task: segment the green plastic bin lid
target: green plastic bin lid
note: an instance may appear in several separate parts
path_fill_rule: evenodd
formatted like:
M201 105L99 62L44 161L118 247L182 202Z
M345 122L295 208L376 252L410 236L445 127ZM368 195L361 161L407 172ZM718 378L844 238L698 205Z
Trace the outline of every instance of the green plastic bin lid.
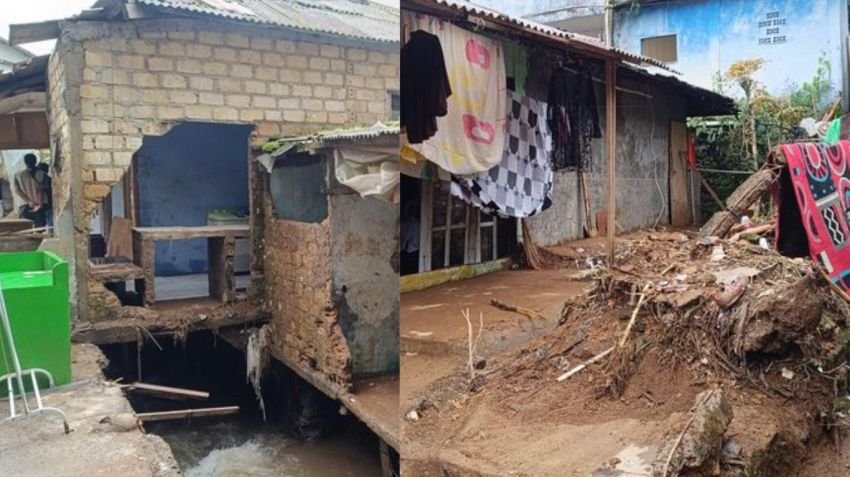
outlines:
M49 270L43 271L24 271L0 272L0 284L3 290L31 288L44 287L48 287L53 285L53 272Z

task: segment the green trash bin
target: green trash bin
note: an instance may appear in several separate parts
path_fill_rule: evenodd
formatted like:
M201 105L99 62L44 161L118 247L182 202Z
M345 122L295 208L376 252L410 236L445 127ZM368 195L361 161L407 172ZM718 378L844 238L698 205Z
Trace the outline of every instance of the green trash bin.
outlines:
M71 382L70 327L68 263L51 252L38 251L17 253L0 253L0 289L3 293L17 351L22 369L43 368L52 374L55 386ZM14 371L4 332L0 334L0 376ZM46 387L48 383L39 377L39 387ZM1 387L0 396L7 396L7 388Z

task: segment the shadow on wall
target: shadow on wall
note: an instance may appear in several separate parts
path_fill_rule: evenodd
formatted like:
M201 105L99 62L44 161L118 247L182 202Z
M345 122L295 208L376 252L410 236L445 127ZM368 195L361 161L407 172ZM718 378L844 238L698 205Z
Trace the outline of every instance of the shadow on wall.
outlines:
M250 126L203 123L181 123L162 136L146 136L135 160L140 226L207 226L208 214L212 209L228 209L247 216L249 209L248 171ZM156 243L156 276L168 276L207 272L207 246L204 238Z

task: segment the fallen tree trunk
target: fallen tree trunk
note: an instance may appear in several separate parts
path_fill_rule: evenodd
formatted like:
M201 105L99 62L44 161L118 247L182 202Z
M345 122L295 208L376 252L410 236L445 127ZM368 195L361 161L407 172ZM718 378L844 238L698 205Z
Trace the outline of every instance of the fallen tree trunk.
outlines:
M766 192L778 176L778 171L773 168L765 168L754 173L729 196L726 201L726 210L715 213L709 221L700 230L700 236L715 236L724 237L741 215L745 212Z

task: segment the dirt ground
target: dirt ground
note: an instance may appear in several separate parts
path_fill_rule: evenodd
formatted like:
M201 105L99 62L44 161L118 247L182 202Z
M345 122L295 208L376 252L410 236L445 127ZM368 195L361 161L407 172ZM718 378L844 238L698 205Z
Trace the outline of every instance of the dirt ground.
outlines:
M717 389L731 405L733 415L711 460L713 468L686 475L788 475L835 477L847 474L847 452L839 457L824 430L825 421L833 422L836 397L846 394L844 348L836 342L844 318L832 308L835 298L823 282L817 285L805 261L793 261L739 244L726 244L726 257L713 262L708 257L712 248L694 244L692 237L635 235L627 236L611 280L598 283L588 296L575 296L587 288L587 282L575 282L576 270L524 271L525 276L503 289L506 278L495 274L430 290L431 296L402 297L402 332L430 332L442 341L456 345L429 354L418 348L402 356L403 445L407 459L402 468L403 475L418 476L615 476L657 475L662 446L687 427L699 393ZM571 304L549 320L549 326L528 332L520 315L486 323L485 334L495 327L502 336L531 334L532 339L486 341L508 343L494 348L473 380L464 366L466 323L459 315L460 306L487 307L490 291L511 290L512 304L554 312L565 302ZM718 286L713 274L744 266L757 270L731 305L717 305L732 285ZM645 282L649 288L647 305L637 313L627 346L618 347ZM555 378L612 346L615 353L560 383ZM546 290L544 303L531 290ZM571 245L563 249L597 250ZM570 256L561 265L577 261Z
M67 414L71 432L64 434L60 418L49 415L36 415L28 418L0 423L0 467L2 475L36 477L77 477L81 476L104 477L175 477L181 475L168 445L159 437L141 432L134 424L131 405L124 397L120 387L103 379L101 364L105 358L96 346L76 343L72 348L72 383L44 394L44 405L60 408ZM0 416L8 416L8 401L1 401Z

